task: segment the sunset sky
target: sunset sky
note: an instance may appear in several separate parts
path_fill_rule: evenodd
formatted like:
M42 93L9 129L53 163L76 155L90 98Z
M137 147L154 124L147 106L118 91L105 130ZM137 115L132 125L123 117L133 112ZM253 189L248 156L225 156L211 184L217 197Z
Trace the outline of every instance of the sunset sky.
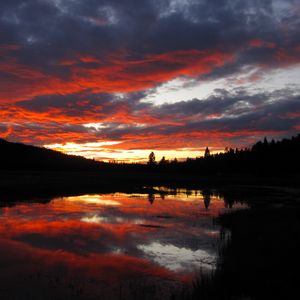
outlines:
M214 151L220 151L227 147L241 147L248 146L265 136L277 139L294 135L300 131L300 0L83 0L0 0L0 137L13 142L21 142L55 149L68 153L104 160L138 161L147 159L150 151L154 151L158 160L163 155L169 158L182 158L200 156L207 145Z

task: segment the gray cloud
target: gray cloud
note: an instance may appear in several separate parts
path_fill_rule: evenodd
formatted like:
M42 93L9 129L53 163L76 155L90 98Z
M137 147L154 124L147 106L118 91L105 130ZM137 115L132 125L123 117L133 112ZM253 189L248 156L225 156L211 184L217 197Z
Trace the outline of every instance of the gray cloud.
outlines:
M236 64L241 65L247 63L255 63L267 60L272 63L270 55L275 51L267 47L260 49L244 50L248 42L253 38L274 43L278 46L290 47L298 45L300 41L298 29L300 23L297 12L292 13L296 2L290 0L284 2L290 5L290 9L280 15L280 1L188 1L105 1L86 0L72 1L65 0L59 1L43 1L39 0L21 1L3 0L0 5L1 25L0 39L1 43L15 43L23 46L18 58L27 63L40 65L49 70L58 74L63 71L58 67L53 70L53 62L60 59L69 58L79 53L86 53L94 55L100 58L105 54L121 50L126 50L135 57L158 53L189 49L218 49L226 52L239 53ZM289 31L281 29L284 25Z

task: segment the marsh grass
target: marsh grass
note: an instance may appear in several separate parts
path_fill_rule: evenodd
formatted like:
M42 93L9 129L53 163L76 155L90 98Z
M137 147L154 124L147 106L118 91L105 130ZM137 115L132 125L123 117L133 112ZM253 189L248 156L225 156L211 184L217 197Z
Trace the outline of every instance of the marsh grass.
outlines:
M188 300L201 299L206 300L223 299L228 300L245 299L297 299L300 293L299 284L299 274L300 262L299 258L300 248L300 211L298 203L295 201L293 206L289 206L281 207L268 205L221 215L217 220L222 226L230 231L231 235L230 241L223 244L219 251L219 261L216 270L210 273L200 271L196 279L190 292L180 299Z

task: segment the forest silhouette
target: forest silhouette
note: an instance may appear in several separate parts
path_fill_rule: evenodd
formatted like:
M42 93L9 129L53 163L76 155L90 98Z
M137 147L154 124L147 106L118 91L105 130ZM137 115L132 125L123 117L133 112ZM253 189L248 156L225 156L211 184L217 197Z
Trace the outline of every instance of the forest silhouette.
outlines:
M239 149L227 148L224 153L210 154L209 148L206 147L204 156L196 158L189 158L185 161L179 161L176 159L169 161L164 157L158 162L156 162L154 152L150 152L148 164L124 163L108 163L71 155L64 154L60 152L44 148L17 143L13 143L0 139L0 170L17 170L60 171L103 171L133 173L141 173L145 172L166 174L169 173L199 175L203 176L208 175L221 176L225 174L262 174L260 175L291 173L299 173L300 133L297 136L279 141L268 141L267 138L254 144L251 148Z

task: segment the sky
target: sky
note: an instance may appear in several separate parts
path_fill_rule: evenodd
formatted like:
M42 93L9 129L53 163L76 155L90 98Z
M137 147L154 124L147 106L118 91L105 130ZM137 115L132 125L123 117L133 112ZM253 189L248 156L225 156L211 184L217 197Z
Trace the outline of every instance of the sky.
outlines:
M263 137L278 139L295 135L300 131L300 0L103 0L0 0L0 137L12 142L31 144L100 160L112 160L137 162L146 160L150 152L154 151L158 160L163 156L170 159L201 156L206 145L213 151L222 151L226 147L247 147Z

